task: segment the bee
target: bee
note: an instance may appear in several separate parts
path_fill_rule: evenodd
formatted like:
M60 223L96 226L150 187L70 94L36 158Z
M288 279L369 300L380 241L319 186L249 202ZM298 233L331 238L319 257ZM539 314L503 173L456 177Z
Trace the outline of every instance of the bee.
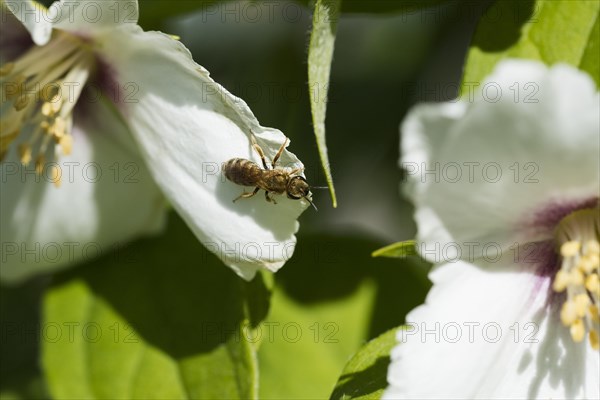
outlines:
M294 200L305 199L317 210L316 207L309 197L311 187L303 176L297 175L305 168L297 168L290 170L276 165L289 140L287 137L284 142L272 160L272 168L269 168L263 150L257 142L252 131L250 135L252 146L261 158L263 168L252 161L241 158L233 158L223 163L222 169L226 178L236 184L244 186L255 186L254 190L250 193L244 192L232 201L235 202L242 198L250 198L257 194L260 189L265 190L265 197L268 202L277 203L270 193L281 194L285 193L287 197Z

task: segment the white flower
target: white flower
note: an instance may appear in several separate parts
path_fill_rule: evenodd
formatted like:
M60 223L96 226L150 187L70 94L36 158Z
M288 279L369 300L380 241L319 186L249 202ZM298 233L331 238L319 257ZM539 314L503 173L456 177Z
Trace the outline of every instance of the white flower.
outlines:
M433 285L425 303L407 315L407 329L398 331L398 344L392 352L385 399L402 398L553 398L599 398L598 299L599 213L599 95L590 77L567 65L558 65L549 69L538 62L504 61L476 92L481 94L473 101L417 106L402 124L402 165L408 172L407 193L416 206L415 216L418 227L418 251L435 265L430 275Z
M250 144L250 132L254 133L270 159L286 139L280 131L261 127L247 105L212 80L207 71L194 62L189 52L179 41L159 32L144 32L137 24L138 4L133 0L56 2L47 10L29 1L2 1L1 48L0 52L2 92L1 116L2 186L1 194L2 280L15 281L90 257L141 234L156 231L161 227L165 211L164 195L204 245L245 279L251 279L260 267L275 271L293 254L298 226L297 218L308 204L305 200L295 201L283 198L274 206L260 196L232 203L244 188L225 180L220 170L222 162L235 157L260 161ZM281 164L301 169L300 161L286 150L281 157Z

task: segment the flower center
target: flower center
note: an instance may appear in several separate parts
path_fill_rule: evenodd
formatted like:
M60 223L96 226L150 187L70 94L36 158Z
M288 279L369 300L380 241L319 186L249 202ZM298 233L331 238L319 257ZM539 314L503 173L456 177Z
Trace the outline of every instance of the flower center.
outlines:
M34 159L36 172L41 174L47 162L55 159L59 147L65 155L70 154L73 140L71 133L73 121L72 111L87 81L94 64L93 53L83 40L67 32L55 31L54 36L48 44L40 47L34 46L14 62L6 63L0 67L1 98L0 139L0 161L3 161L12 143L18 142L16 149L21 163L26 166ZM54 162L49 175L56 186L60 186L60 174Z
M562 219L557 228L555 237L560 247L560 253L562 257L562 264L554 279L553 288L556 292L566 292L566 300L562 306L560 314L562 323L569 328L572 339L576 342L581 342L587 334L592 348L599 350L599 304L600 292L599 269L600 255L599 208L577 210Z

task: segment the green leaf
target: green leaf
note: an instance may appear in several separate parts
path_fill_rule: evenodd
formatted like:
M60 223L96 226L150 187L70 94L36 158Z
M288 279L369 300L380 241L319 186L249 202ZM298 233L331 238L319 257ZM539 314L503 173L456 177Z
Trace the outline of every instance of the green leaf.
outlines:
M388 331L367 343L347 364L344 369L331 396L331 400L364 399L380 399L383 392L387 386L387 372L390 362L390 353L393 347L397 344L396 339L396 334L398 328Z
M0 326L2 330L0 352L0 399L47 399L48 395L39 368L39 347L36 334L36 329L40 324L39 307L40 301L45 285L46 277L42 277L29 280L17 286L0 284Z
M313 124L318 150L332 199L333 207L337 207L337 201L330 166L325 136L325 121L329 80L334 47L335 37L339 15L341 0L316 0L313 16L313 24L308 53L308 75L310 100Z
M371 256L375 257L405 258L405 257L418 255L416 248L416 241L412 240L394 243L379 249L373 252Z
M463 82L463 90L469 85L482 82L500 60L507 58L522 58L542 61L548 65L564 62L583 69L599 80L598 73L598 17L600 9L600 2L580 0L538 0L516 1L496 1L483 16L477 28L468 56Z
M591 74L592 77L595 81L598 87L600 87L600 19L596 14L596 21L590 35L588 43L580 63L580 68L585 71Z
M364 344L367 340L403 323L406 313L423 302L430 285L426 275L429 267L416 257L409 259L371 258L370 252L378 243L366 238L349 235L313 234L300 232L294 256L275 276L276 284L271 303L271 311L265 321L274 325L272 334L263 326L263 339L259 353L261 370L260 399L324 399L330 396L342 370L348 361ZM295 333L294 326L301 328L302 335L297 341L283 335L283 330L287 323L290 337Z
M27 400L48 399L49 397L46 390L44 381L40 375L30 376L29 371L22 373L17 373L3 374L2 379L9 383L0 388L0 400Z
M359 347L366 337L375 295L375 288L372 282L367 281L358 286L354 292L338 301L303 304L292 298L278 286L274 292L272 302L272 310L267 319L271 332L263 325L263 339L259 355L261 371L260 399L282 399L287 398L310 399L325 399L331 392L339 373L348 359Z
M260 276L250 283L244 282L201 245L176 214L171 214L167 231L158 238L139 241L91 264L62 274L45 296L42 335L42 364L51 394L56 398L161 398L246 399L257 398L258 378L256 355L255 325L266 315L269 293Z

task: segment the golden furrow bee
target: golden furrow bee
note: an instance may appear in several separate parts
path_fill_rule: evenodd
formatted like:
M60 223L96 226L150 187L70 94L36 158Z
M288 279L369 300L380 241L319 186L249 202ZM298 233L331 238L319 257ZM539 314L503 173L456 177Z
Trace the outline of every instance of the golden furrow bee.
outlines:
M259 155L262 161L263 168L252 161L241 158L233 158L223 163L222 168L226 178L232 182L244 186L255 186L254 192L249 193L245 192L233 200L233 203L241 198L249 198L253 196L260 190L265 190L265 197L267 201L276 204L275 199L270 196L269 193L281 194L285 193L288 198L295 200L303 198L307 200L315 209L317 209L309 197L311 187L303 177L298 175L304 168L297 168L290 170L276 165L277 162L289 140L287 137L284 142L273 159L271 164L273 168L269 169L263 150L258 144L253 133L250 134L252 146Z

